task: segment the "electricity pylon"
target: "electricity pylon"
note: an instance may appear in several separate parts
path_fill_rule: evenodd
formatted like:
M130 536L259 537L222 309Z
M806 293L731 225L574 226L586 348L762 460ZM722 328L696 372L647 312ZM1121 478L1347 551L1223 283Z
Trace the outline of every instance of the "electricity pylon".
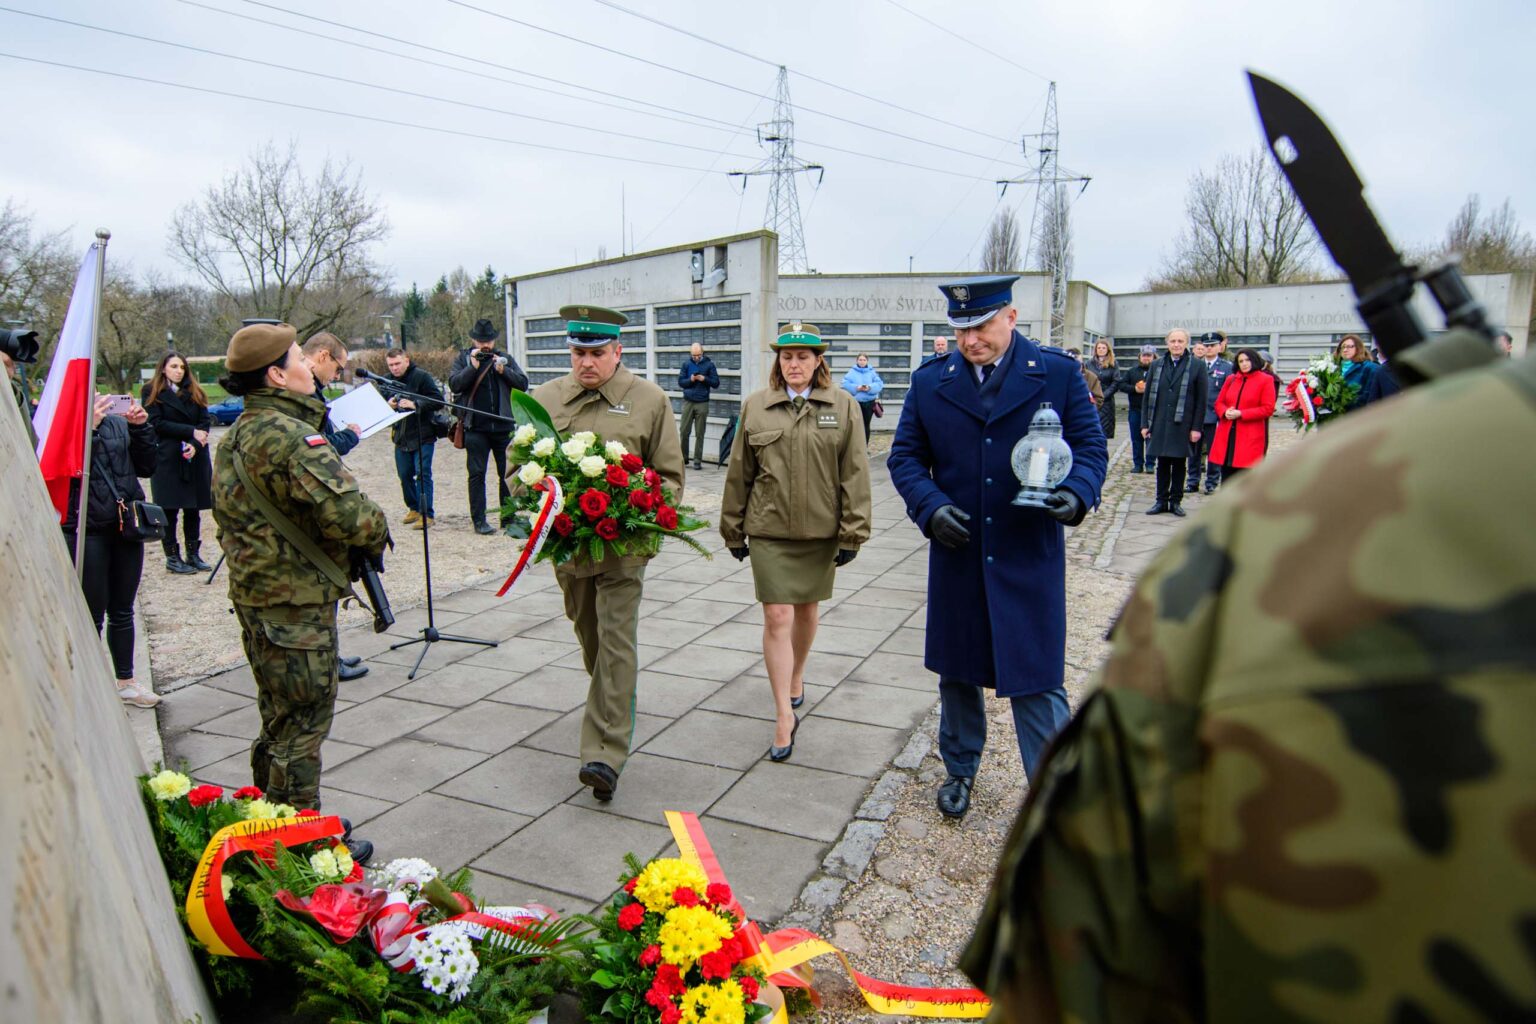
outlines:
M794 154L793 108L790 102L787 67L780 66L778 71L775 109L771 120L758 126L758 142L771 148L768 156L751 170L729 172L729 177L741 177L743 190L750 176L770 175L771 179L763 225L778 234L778 268L781 273L806 273L809 268L795 176L802 172L817 171L817 187L825 173L822 165L800 161Z

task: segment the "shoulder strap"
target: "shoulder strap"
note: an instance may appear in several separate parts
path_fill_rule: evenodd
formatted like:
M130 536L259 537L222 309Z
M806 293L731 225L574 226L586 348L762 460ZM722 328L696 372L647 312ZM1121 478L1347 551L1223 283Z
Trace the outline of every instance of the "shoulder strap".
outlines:
M482 383L494 365L494 356L480 372L475 380L469 393L464 403L466 405L472 404L473 399Z
M256 484L245 468L240 451L232 450L232 463L238 477L251 497L258 510L281 535L320 570L333 584L351 592L350 578L320 547L274 505L268 497Z

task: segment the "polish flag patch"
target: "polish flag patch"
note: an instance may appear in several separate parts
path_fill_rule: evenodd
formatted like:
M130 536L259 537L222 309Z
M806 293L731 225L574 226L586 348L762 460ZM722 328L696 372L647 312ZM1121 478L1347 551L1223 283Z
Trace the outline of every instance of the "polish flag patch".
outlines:
M324 435L320 434L313 434L305 437L304 441L310 448L322 446L328 443Z

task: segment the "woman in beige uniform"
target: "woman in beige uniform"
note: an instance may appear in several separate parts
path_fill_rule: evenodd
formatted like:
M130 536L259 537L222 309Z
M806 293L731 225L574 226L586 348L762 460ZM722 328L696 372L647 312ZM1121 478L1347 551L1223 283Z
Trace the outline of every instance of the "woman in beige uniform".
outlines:
M756 593L764 612L764 657L776 709L776 724L769 759L782 762L791 756L798 722L795 711L803 702L804 668L818 624L818 604L832 595L835 568L851 561L870 536L871 506L868 462L860 412L850 394L834 386L823 356L826 345L813 325L791 323L775 341L769 388L751 394L743 403L722 499L720 533L737 561L750 557Z

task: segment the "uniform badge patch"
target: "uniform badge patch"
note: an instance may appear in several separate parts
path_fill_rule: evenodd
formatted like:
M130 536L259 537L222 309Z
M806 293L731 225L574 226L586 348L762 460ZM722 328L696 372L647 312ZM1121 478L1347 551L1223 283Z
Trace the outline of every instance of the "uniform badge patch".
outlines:
M612 405L608 411L612 414L619 415L629 415L631 411L627 403L628 402Z
M822 413L818 415L818 428L836 428L840 425L836 413Z
M304 440L307 445L312 448L322 446L328 443L324 435L320 434L313 434L305 437Z

